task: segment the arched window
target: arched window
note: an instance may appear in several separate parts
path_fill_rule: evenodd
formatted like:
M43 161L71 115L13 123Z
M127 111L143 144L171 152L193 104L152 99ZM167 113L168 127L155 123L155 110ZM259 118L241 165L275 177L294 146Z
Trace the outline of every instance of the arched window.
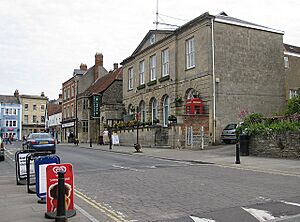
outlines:
M133 105L131 103L128 107L128 114L131 114L129 115L134 114L135 110Z
M139 108L140 106L140 120L141 122L145 122L146 120L146 115L145 102L143 101L141 101L140 104Z
M164 100L163 101L163 126L167 126L168 124L168 119L170 111L170 109L169 96L165 96Z
M151 107L151 115L152 113L151 119L153 123L153 120L158 118L157 111L157 102L155 98L152 100Z
M188 93L187 95L187 99L191 99L195 98L196 92L194 89L191 89Z

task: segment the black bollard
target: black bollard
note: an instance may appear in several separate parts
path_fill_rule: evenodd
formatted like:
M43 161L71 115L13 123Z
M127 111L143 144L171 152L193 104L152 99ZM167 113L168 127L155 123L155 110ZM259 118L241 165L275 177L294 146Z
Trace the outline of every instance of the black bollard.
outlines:
M240 155L239 142L237 142L236 145L236 159L235 164L240 164Z
M57 213L55 218L55 222L66 222L67 220L65 205L65 185L64 180L65 182L64 176L65 172L58 172L58 186L57 203Z
M92 140L90 138L90 147L92 147Z

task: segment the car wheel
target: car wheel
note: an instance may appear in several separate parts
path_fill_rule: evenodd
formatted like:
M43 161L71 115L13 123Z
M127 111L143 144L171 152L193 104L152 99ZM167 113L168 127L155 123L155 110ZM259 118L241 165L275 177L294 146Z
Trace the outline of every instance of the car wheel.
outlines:
M230 144L231 142L231 140L223 140L225 144Z
M4 161L5 159L4 155L2 156L0 156L0 161Z

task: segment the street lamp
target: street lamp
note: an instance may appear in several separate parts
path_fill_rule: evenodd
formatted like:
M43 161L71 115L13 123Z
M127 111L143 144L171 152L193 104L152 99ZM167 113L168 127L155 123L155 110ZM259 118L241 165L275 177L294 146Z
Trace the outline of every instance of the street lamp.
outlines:
M137 128L137 140L135 145L134 143L134 147L138 153L139 151L140 153L141 145L139 143L139 125L140 115L139 108L137 105L136 112Z

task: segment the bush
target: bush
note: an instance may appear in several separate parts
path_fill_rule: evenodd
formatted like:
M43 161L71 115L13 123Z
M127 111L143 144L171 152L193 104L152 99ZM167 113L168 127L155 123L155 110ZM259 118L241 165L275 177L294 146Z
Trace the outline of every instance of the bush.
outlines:
M300 96L295 96L297 97L294 97L288 100L287 108L286 108L284 113L286 114L284 115L291 115L296 113L300 114Z

